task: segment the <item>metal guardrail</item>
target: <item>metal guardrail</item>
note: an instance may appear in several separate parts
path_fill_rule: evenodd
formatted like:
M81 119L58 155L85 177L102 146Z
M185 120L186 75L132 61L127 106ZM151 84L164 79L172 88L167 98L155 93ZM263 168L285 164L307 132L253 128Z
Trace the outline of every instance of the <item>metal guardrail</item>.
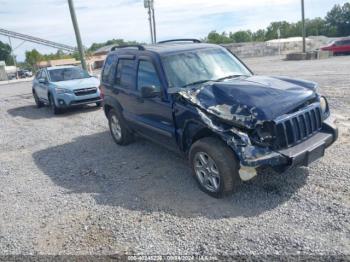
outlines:
M43 45L53 47L59 49L65 50L70 52L74 52L78 50L74 47L68 45L62 44L32 36L19 33L7 30L0 28L0 35L4 35L10 37L19 39Z

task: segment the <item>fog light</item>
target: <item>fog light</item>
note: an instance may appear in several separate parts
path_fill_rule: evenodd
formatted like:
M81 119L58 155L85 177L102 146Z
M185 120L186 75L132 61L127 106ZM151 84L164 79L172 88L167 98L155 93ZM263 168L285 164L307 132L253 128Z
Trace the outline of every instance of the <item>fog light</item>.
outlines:
M241 167L239 170L239 173L240 177L243 181L247 181L253 178L257 175L257 173L256 169L252 167L242 166Z

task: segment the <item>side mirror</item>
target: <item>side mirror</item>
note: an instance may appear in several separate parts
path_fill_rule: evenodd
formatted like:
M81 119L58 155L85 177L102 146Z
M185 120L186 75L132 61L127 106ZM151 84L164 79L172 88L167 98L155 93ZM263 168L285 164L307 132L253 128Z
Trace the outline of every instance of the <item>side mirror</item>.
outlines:
M38 78L38 82L42 84L48 83L47 82L44 78L40 78L39 80Z
M160 93L154 85L150 86L145 86L141 87L141 97L144 98L152 98L158 96Z

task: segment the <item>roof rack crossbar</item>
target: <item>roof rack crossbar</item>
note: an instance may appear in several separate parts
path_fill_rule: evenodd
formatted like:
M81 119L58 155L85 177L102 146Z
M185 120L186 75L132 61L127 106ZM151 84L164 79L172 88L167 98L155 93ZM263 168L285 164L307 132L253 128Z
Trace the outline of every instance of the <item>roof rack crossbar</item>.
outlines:
M160 44L172 42L190 42L197 43L201 43L201 41L197 39L183 38L185 39L174 39L162 41L158 42L158 44Z
M140 45L115 45L117 46L113 46L111 49L111 51L114 51L119 48L127 48L131 47L138 48L138 50L143 50L141 51L145 50L144 46Z

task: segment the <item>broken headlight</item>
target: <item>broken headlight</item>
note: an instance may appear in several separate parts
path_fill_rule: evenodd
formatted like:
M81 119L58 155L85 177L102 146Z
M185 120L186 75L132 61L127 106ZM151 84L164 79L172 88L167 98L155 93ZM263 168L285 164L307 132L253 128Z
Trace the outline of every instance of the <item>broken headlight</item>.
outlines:
M272 146L275 140L275 126L273 122L267 121L261 124L257 125L251 137L251 140L254 144L265 147Z

